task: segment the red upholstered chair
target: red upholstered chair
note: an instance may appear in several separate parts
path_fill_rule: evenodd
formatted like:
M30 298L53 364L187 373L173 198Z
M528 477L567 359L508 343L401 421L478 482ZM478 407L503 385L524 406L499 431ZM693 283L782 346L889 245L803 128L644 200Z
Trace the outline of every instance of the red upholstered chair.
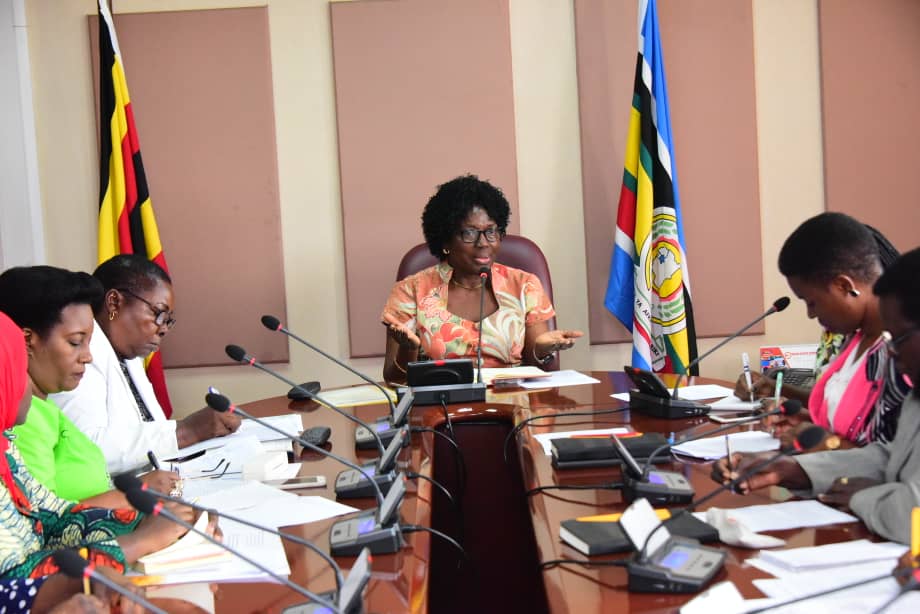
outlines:
M548 297L552 302L553 294L550 273L545 257L539 247L533 242L525 237L514 235L506 235L502 240L499 253L496 259L501 264L526 271L535 275L539 278ZM426 243L422 243L410 249L403 257L398 268L396 279L398 281L410 275L436 264L439 260L431 254ZM558 353L550 363L542 368L548 371L557 371L560 367ZM556 321L554 316L548 322L550 330L556 330Z

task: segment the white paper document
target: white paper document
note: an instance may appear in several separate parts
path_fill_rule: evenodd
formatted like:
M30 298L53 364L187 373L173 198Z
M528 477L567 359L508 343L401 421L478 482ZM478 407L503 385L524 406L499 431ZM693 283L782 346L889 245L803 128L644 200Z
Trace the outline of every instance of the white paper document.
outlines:
M544 454L551 455L551 441L555 439L570 438L577 435L582 436L619 434L625 434L631 432L631 429L626 427L616 427L612 428L588 430L567 431L563 432L540 433L533 436L539 441L543 448Z
M387 402L379 388L369 384L356 386L333 390L324 390L319 392L318 396L328 403L340 407L379 404L386 404ZM395 392L385 387L384 388L389 399L395 402L396 398Z
M819 546L772 551L762 551L758 558L781 569L794 573L811 570L825 569L849 564L854 561L866 562L884 560L894 561L907 550L907 546L891 542L874 543L863 539L853 541L836 543Z
M823 504L815 500L803 500L752 506L724 510L728 517L737 521L755 533L807 527L812 527L851 522L858 522L857 518ZM693 514L702 521L706 521L707 512L697 512Z
M283 440L287 438L273 430L259 424L252 420L244 419L236 432L224 437L217 437L197 443L179 450L179 457L188 456L202 450L207 450L227 445L235 440L249 436L254 436L261 442ZM301 414L290 413L260 419L291 435L299 435L304 428Z
M358 509L320 496L295 496L294 500L285 500L284 505L278 505L277 500L260 502L252 507L234 512L234 515L248 521L277 528L309 523L359 511Z
M553 372L547 372L535 366L519 366L521 367L498 368L482 368L482 381L488 386L492 386L496 378L501 378L512 379L516 377L530 377L543 378L551 376ZM547 381L539 379L536 381Z
M600 383L600 381L594 378L574 370L562 370L554 372L550 372L550 376L546 378L539 378L528 381L522 381L521 387L527 389L549 388Z
M733 390L724 386L711 384L705 385L697 385L685 386L678 388L678 395L680 399L695 401L710 399L723 398L733 394ZM629 401L629 392L624 393L616 393L609 396L620 400Z
M754 453L778 450L781 442L768 433L760 431L747 431L733 434L701 439L671 446L672 452L699 459L710 460L720 459L726 456L726 437L730 437L732 453Z

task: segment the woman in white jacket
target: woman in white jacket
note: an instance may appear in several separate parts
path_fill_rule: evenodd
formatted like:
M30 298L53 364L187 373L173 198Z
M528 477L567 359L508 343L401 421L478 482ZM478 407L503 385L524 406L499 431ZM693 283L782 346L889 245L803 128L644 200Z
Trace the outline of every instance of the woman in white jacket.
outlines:
M89 345L93 358L77 388L72 391L51 395L53 400L73 422L103 450L109 471L114 475L136 469L148 463L148 450L161 458L175 458L179 449L200 441L234 432L241 424L236 416L215 412L208 408L201 409L180 420L167 420L144 370L143 358L158 349L161 341L175 323L174 302L171 279L161 267L139 255L118 255L100 265L93 274L103 285L105 292L104 300L95 311L95 328Z

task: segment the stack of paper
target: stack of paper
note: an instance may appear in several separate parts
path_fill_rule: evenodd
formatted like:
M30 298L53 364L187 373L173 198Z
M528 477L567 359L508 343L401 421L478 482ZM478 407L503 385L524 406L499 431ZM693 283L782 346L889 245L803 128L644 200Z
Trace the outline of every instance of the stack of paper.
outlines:
M892 563L892 569L894 561L906 551L907 547L900 544L890 542L876 543L863 539L853 541L836 543L813 547L789 549L776 551L762 551L757 558L749 560L750 564L776 575L796 574L802 572L833 568L858 562L887 561Z
M857 518L823 504L815 500L801 500L744 507L725 510L728 517L739 522L753 532L773 531L807 527L812 527L851 522L858 522ZM706 521L706 512L693 512L700 520Z
M780 442L768 433L759 431L748 431L722 436L701 439L671 446L672 452L695 458L707 460L713 460L725 457L727 452L726 437L730 437L732 453L755 453L779 450Z
M147 574L162 574L170 572L177 572L206 565L213 565L227 560L230 556L227 551L212 543L194 531L189 531L180 539L166 548L139 558L136 565L138 570ZM199 518L194 528L199 531L205 531L208 523L208 514L204 513Z

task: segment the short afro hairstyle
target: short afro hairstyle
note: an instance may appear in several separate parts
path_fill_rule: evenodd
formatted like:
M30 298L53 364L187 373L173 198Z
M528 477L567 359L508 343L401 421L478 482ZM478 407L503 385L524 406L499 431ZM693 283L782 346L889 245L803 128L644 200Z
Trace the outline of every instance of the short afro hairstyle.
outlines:
M458 177L439 186L437 191L426 204L422 217L422 227L425 240L432 255L442 260L446 259L443 249L458 230L475 206L483 209L496 224L500 233L504 236L511 213L509 203L500 189L472 174Z
M879 296L894 296L899 302L901 307L902 315L916 324L920 324L920 247L904 254L896 261L888 267L879 279L875 283L873 289L874 293Z
M45 337L60 320L61 312L69 305L87 304L95 311L102 304L104 293L101 283L86 272L74 272L64 269L50 266L12 267L0 276L0 310L8 315L19 327L32 329L40 336Z
M136 294L151 290L161 282L171 286L173 282L166 271L157 264L140 255L134 254L121 254L113 257L99 265L92 275L101 282L106 293L113 289L124 289Z
M812 283L828 283L838 275L847 275L863 282L873 282L883 270L881 251L886 250L886 260L891 261L890 251L894 249L881 233L845 214L834 212L820 214L805 221L786 239L779 254L778 265L780 272L786 277L797 277Z

